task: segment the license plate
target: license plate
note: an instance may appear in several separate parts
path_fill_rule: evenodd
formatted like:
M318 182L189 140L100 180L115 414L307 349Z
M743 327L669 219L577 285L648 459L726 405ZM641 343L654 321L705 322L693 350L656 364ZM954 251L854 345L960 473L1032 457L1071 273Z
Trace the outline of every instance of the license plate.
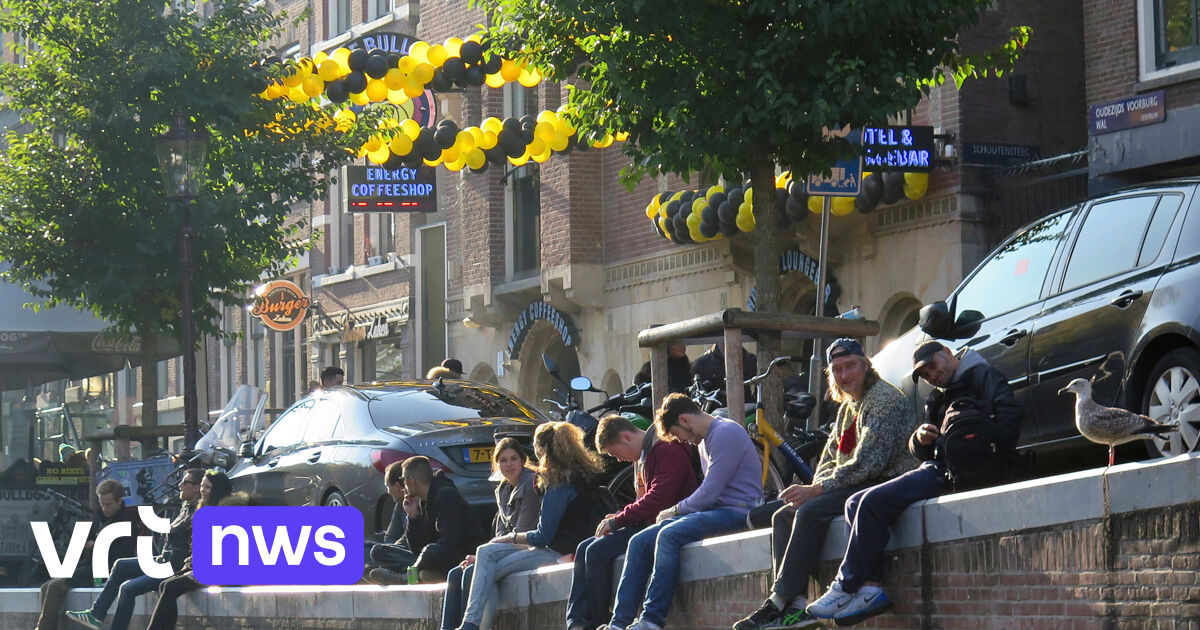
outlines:
M488 446L486 447L464 447L463 451L464 459L467 463L491 463L494 447Z

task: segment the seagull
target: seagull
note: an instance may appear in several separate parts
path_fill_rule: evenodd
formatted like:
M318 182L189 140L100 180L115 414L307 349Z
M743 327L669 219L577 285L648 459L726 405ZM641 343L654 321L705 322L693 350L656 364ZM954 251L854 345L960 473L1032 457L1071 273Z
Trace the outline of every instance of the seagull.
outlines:
M1123 409L1103 406L1092 400L1092 383L1082 378L1076 378L1058 392L1060 395L1066 393L1075 393L1077 397L1075 409L1076 415L1076 425L1079 431L1087 440L1109 446L1109 467L1113 465L1116 445L1136 440L1157 437L1163 433L1178 430L1178 426L1158 423L1146 416L1134 413Z

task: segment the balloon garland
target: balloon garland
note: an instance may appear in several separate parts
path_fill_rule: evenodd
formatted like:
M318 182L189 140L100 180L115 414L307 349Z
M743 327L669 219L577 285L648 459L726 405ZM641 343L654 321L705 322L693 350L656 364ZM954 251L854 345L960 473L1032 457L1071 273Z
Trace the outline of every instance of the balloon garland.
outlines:
M753 209L753 191L748 180L741 185L727 189L720 184L703 189L660 193L652 198L646 208L646 215L659 235L680 244L699 243L751 232L757 227ZM832 214L842 216L857 210L870 214L880 203L891 204L906 198L914 200L922 198L927 193L928 173L865 173L858 197L832 197ZM775 177L775 192L782 208L779 228L804 222L810 213L820 214L823 209L823 197L807 195L803 181L794 180L790 171Z
M277 81L269 82L259 95L265 99L288 99L296 103L318 102L323 97L337 106L348 102L358 106L386 102L399 106L423 95L426 89L443 92L456 86L501 88L512 81L533 88L543 79L536 69L489 52L478 33L465 39L449 38L443 45L414 41L407 54L337 48L331 55L324 52L289 63L286 73ZM411 119L387 119L358 151L372 163L391 168L424 164L430 166L442 165L453 172L468 168L475 172L485 172L489 165L500 166L506 161L514 166L547 161L554 152L568 153L575 149L604 148L628 137L622 133L580 139L574 127L561 115L567 110L565 105L556 111L501 119L490 116L479 125L461 128L453 121L442 119L434 129ZM356 119L355 111L346 104L331 116L340 129L348 128Z

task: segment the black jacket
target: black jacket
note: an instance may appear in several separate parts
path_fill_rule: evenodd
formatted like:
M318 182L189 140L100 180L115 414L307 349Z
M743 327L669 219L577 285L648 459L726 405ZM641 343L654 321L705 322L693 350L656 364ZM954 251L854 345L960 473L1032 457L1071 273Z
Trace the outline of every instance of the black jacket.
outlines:
M162 554L162 559L170 563L176 573L182 569L186 560L191 557L192 535L192 518L195 512L198 500L182 503L180 511L172 521L167 536L167 541Z
M577 495L568 505L549 545L551 549L563 555L573 554L581 541L594 535L599 522L605 515L605 509L601 501L597 484L594 480L587 480L578 474L572 474L571 485L575 488Z
M120 522L126 521L131 523L131 535L118 537L112 541L108 551L108 557L104 560L109 568L117 559L135 557L136 553L136 540L138 535L144 533L136 509L122 505L120 509L110 518L105 517L102 511L97 511L94 516L89 534L89 541L94 541L99 532L109 525ZM92 552L93 548L88 545L83 559L78 566L75 576L84 575L91 580L93 559Z
M436 471L430 485L428 499L421 502L417 519L409 519L406 530L400 542L419 555L413 565L419 568L444 574L457 565L480 544L485 540L486 532L479 516L465 501L451 479L441 471Z
M988 406L990 415L994 417L997 444L1008 456L1010 460L1014 457L1024 413L1023 407L1016 403L1014 394L1005 376L991 365L978 353L968 347L961 357L960 374L945 390L935 388L928 396L926 402L926 422L938 426L943 434L948 432L950 426L943 426L943 419L948 406L955 400L962 397L971 397ZM917 443L915 431L909 438L909 451L921 461L943 461L936 442L930 446Z

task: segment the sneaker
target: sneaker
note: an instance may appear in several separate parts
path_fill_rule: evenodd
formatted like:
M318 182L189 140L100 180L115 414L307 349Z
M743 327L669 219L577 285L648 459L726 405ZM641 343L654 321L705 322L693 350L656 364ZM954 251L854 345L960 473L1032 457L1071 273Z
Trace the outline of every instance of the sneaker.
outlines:
M641 618L640 618L632 624L628 626L625 630L662 630L661 626L652 623Z
M834 582L824 594L806 607L806 611L810 616L820 619L827 619L834 618L850 601L854 596L843 591L839 582Z
M769 597L759 608L748 616L738 621L732 625L732 630L759 630L771 626L779 617L781 612Z
M806 630L820 627L821 623L818 619L807 613L804 608L796 606L789 606L784 612L779 615L773 623L763 626L763 630Z
M860 589L844 607L834 617L835 622L840 626L852 626L869 618L883 613L893 608L893 604L882 589L871 589L872 592L863 592L867 589Z
M103 622L95 617L89 608L88 610L68 611L64 614L70 619L93 630L100 630L103 624Z
M616 625L609 623L605 623L597 627L596 630L625 630L625 628L621 626Z
M407 584L407 574L384 568L371 569L366 578L375 584L384 585L400 585Z

